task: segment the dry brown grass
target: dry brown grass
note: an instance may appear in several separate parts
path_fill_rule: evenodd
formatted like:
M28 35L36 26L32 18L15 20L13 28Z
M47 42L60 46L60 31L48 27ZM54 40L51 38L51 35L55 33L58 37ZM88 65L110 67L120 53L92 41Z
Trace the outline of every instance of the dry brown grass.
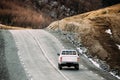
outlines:
M118 44L120 45L120 13L120 4L118 4L116 5L102 9L101 9L94 11L89 12L71 17L66 18L60 21L59 20L61 29L66 31L70 30L65 26L68 25L69 27L69 24L73 23L74 26L73 27L71 31L73 31L81 35L82 42L86 47L88 47L89 52L94 56L96 56L101 59L106 61L109 65L110 63L111 68L119 68L120 71L120 51L117 46L116 44ZM110 29L112 33L111 35L105 32L105 31L109 29ZM55 30L58 26L55 27L54 25L51 25L47 28L53 28L53 26ZM77 28L76 26L77 23Z
M19 30L28 29L32 29L30 28L26 28L18 27L8 26L0 24L0 29L7 30Z

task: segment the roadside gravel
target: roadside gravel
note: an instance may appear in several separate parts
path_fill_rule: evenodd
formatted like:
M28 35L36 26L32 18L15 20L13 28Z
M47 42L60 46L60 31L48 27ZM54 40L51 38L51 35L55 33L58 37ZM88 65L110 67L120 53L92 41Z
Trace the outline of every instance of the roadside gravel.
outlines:
M8 68L7 70L6 62L6 58L4 52L5 54L5 47L4 42L5 44L4 39L4 38L2 34L2 31L0 29L0 80L10 80L9 77Z

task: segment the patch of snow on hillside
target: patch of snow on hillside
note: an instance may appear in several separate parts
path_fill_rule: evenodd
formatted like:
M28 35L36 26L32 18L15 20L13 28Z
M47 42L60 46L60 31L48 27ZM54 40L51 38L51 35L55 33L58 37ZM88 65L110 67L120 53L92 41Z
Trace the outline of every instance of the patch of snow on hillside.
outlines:
M107 29L105 32L111 35L112 33L110 29Z
M100 64L95 61L91 58L88 58L89 57L85 54L82 53L84 52L81 48L77 48L77 49L80 53L84 55L84 57L85 57L89 59L95 66L101 69L100 66Z
M97 67L101 69L100 66L101 65L93 60L94 59L89 58L90 61Z
M120 79L120 76L116 75L112 72L109 73L111 74L117 78Z
M119 44L115 44L117 45L119 50L120 50L120 45Z
M76 49L82 54L83 50L79 48Z

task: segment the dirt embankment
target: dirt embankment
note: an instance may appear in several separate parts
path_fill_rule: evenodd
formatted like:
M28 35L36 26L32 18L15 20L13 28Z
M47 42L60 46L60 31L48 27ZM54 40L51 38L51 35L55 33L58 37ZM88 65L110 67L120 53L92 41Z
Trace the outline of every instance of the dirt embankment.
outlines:
M120 20L120 4L118 4L116 5L102 9L99 10L86 13L74 16L63 19L58 22L59 21L54 22L51 24L50 24L48 28L51 29L55 30L58 29L58 25L59 23L59 28L64 31L70 31L78 34L78 40L82 40L81 41L84 45L84 46L88 48L89 52L93 57L97 57L105 61L109 64L111 68L116 68L120 70L120 24L119 26Z
M24 28L11 26L4 25L0 24L0 29L5 30L19 30L28 29L32 29L30 28Z

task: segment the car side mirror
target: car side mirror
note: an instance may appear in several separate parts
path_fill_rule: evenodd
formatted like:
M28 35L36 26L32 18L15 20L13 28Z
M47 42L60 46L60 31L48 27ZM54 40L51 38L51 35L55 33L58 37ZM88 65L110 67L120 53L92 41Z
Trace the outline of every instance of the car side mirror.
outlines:
M61 54L57 53L58 56L61 56L59 55Z

